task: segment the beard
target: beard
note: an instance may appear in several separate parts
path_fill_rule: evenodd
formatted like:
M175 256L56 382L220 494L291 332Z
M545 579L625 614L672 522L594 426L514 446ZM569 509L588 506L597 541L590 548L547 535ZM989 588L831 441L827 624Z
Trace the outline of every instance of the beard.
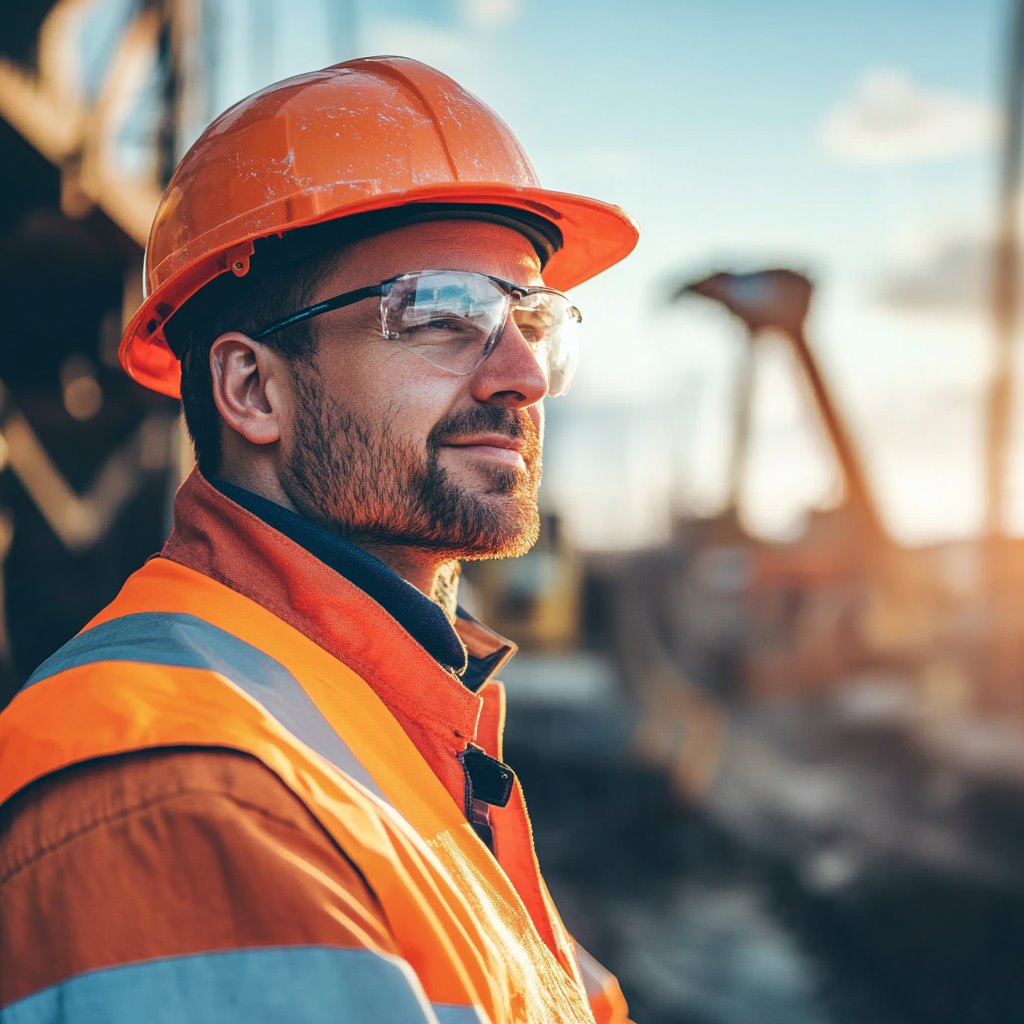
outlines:
M293 454L285 470L286 490L299 512L352 542L427 548L448 558L473 559L520 556L531 548L539 536L538 492L542 463L539 433L526 411L479 404L442 418L427 436L425 451L396 437L389 427L388 409L382 408L373 420L357 416L326 393L315 364L294 370L297 402ZM521 442L526 471L487 464L481 468L485 483L472 489L455 483L440 463L440 451L447 440L479 433L499 433Z

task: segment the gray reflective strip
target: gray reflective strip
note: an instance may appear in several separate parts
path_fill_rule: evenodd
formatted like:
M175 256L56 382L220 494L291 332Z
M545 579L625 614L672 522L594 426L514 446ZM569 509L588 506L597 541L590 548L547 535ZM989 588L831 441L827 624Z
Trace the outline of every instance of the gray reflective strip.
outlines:
M266 709L282 726L350 777L384 800L376 784L290 672L266 653L202 619L187 614L147 612L124 616L101 624L69 641L36 670L25 685L29 687L68 669L103 661L121 661L209 670L223 675Z
M322 947L269 947L215 952L138 962L84 973L26 997L0 1011L0 1024L181 1024L279 1024L336 1024L343 1021L391 1024L473 1024L484 1019L478 1016L442 1016L427 1002L417 977L405 961L366 950ZM444 1012L463 1008L441 1007Z
M611 978L611 974L593 957L587 951L577 944L575 948L576 958L584 983L587 996L592 999L603 994Z
M439 1024L490 1024L489 1019L476 1006L461 1006L446 1004L432 1004L433 1010L437 1017Z

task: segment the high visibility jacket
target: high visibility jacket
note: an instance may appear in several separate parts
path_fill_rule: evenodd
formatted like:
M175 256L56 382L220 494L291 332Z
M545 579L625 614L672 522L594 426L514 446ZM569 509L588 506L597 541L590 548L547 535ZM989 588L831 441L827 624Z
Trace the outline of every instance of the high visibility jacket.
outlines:
M0 719L0 804L62 769L143 749L222 748L254 757L288 788L330 836L378 901L394 951L386 955L350 937L326 945L246 948L151 960L73 976L17 1001L0 1012L1 1021L177 1019L172 1008L182 992L190 994L184 1009L196 1020L351 1020L411 1022L575 1022L626 1019L614 980L573 946L541 882L544 914L531 913L514 885L373 687L343 661L259 603L193 568L158 557L129 579L117 600L41 667Z

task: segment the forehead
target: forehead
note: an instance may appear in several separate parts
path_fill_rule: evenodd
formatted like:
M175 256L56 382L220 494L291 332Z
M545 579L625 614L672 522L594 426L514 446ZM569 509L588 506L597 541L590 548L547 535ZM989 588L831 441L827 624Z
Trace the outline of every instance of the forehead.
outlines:
M408 272L430 269L469 270L498 277L519 284L543 284L537 253L528 239L510 227L481 221L462 220L450 221L440 220L401 227L356 242L340 250L333 268L325 279L324 286L338 292L371 284Z

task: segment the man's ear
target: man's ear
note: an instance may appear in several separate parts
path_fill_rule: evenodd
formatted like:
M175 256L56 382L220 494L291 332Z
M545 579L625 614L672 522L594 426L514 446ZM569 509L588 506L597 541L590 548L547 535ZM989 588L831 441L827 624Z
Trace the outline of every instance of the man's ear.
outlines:
M281 386L284 370L281 357L271 349L239 332L227 332L216 339L211 348L210 361L213 395L218 412L226 425L252 444L263 445L278 442L281 433L280 416L284 394Z

